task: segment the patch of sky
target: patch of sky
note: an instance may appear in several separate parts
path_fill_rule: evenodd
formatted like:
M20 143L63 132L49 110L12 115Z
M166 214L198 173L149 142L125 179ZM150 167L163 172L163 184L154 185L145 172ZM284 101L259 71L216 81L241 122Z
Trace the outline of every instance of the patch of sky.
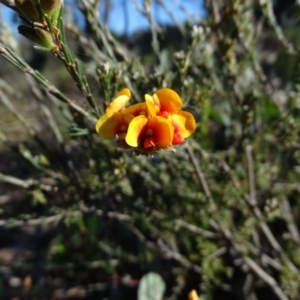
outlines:
M143 0L110 0L110 9L107 20L107 25L111 30L117 34L124 35L122 34L130 35L137 31L144 30L149 28L149 23L146 17L141 12L139 8L143 9ZM192 22L197 22L206 16L203 0L162 0L158 1L152 1L152 11L155 22L161 25L169 25L174 24L174 17L178 23L182 24L188 20ZM16 32L16 25L18 21L14 12L3 5L1 5L2 11L2 17L7 24L14 27L14 32ZM73 10L74 19L78 22L79 26L83 26L83 19L80 11L77 9L76 2L80 3L80 1L65 0L65 7ZM104 18L105 5L100 5L100 16L103 21ZM163 5L159 3L165 3Z

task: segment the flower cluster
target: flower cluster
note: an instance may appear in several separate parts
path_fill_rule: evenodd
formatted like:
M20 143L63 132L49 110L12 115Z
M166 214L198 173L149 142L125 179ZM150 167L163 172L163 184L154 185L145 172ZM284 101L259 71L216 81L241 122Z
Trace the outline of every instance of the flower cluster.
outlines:
M188 136L189 136L196 130L196 123L192 114L181 110L182 104L182 100L176 92L167 88L160 89L152 96L145 94L145 102L135 104L125 108L131 96L129 89L125 88L118 92L113 100L106 109L106 113L96 122L96 130L99 135L106 139L112 139L116 137L118 146L124 148L134 148L142 152L150 154L159 150L168 148L174 145L182 144Z

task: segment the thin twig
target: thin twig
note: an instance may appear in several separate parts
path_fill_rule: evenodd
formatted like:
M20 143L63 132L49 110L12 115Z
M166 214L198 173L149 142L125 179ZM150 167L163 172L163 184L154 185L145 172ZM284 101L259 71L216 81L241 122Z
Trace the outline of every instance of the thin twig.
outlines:
M288 228L294 241L299 244L300 242L300 236L299 231L297 226L293 215L292 212L289 201L286 198L281 204L281 209L283 216L285 219L287 223Z
M199 180L202 186L205 196L211 201L212 201L212 197L211 192L209 188L205 177L204 174L201 169L199 161L196 158L189 144L190 143L186 143L186 148L192 162Z
M289 300L289 299L280 287L273 277L272 277L267 273L253 260L249 257L245 257L244 260L247 265L248 266L249 266L252 271L269 285L277 296L282 300Z
M92 122L94 123L98 120L93 117L85 110L76 104L66 96L60 91L52 84L46 79L45 79L43 75L37 71L32 69L17 53L10 49L5 47L1 42L0 45L0 53L3 57L11 62L21 70L26 73L30 75L40 84L46 89L46 91L53 95L58 99L65 103L71 108L79 113Z

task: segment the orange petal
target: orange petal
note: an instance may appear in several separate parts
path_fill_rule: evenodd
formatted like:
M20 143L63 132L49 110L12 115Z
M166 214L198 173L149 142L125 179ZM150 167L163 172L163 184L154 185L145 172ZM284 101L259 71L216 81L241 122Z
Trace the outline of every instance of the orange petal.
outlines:
M108 139L112 139L119 133L124 132L123 126L127 129L127 128L130 122L133 118L132 116L127 116L120 112L118 112L113 114L113 115L109 117L97 127L97 125L96 124L97 131L103 138Z
M174 125L175 130L175 134L177 133L181 135L183 138L187 138L189 136L195 131L196 127L196 123L194 117L191 113L184 111L180 111L180 112L171 116L172 122L173 127Z
M149 113L150 116L156 116L156 112L155 105L153 99L150 95L146 94L145 97L146 103Z
M123 110L130 99L131 95L130 90L126 88L124 88L117 93L113 101L107 106L106 110L106 114L109 116L110 116L115 113Z
M138 147L139 143L140 143L141 137L145 129L148 122L148 118L143 115L141 115L136 117L130 122L125 141L126 139L127 144L131 146L132 147Z
M159 100L161 107L160 106L160 111L166 111L170 113L175 113L179 112L182 106L182 101L178 94L174 91L171 89L165 88L157 91L155 94ZM155 98L154 95L153 98Z
M159 148L165 148L170 146L173 138L173 129L171 123L166 119L162 117L157 116L149 119L148 128L154 133L152 134L156 139L156 143Z
M141 103L138 103L130 106L126 108L122 113L129 114L135 117L141 115L147 115L148 111L147 106L145 102Z

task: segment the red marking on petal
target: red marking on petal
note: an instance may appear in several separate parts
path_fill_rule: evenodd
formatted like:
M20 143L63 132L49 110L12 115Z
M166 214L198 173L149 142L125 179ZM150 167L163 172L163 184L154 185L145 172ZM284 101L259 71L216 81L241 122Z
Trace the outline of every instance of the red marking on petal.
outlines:
M168 118L169 114L167 111L161 111L156 115L159 116L160 116L164 118Z
M155 148L157 143L156 142L155 138L152 136L148 136L144 141L143 145L145 149L154 148Z
M172 142L172 145L176 145L181 144L186 140L179 134L174 134Z

